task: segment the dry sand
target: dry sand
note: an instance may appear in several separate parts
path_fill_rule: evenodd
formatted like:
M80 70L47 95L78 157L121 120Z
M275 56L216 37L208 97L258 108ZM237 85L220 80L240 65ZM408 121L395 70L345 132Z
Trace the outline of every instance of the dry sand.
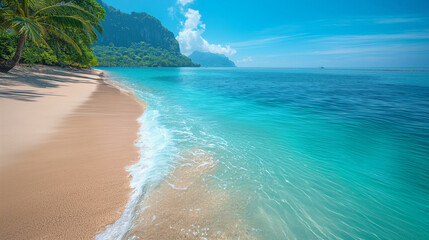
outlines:
M58 68L43 66L38 66L31 68L26 68L19 66L11 70L9 74L0 73L0 145L1 149L0 154L0 170L8 164L10 160L16 158L15 154L19 153L22 149L26 149L46 139L61 122L62 118L71 112L77 107L85 102L96 89L99 72L73 72Z
M136 120L143 111L143 107L131 97L101 82L98 71L75 72L57 68L38 67L30 70L19 68L10 74L0 74L0 151L0 239L91 239L107 225L112 224L121 214L130 196L129 178L125 168L138 158L137 150L133 143L137 137L138 125Z

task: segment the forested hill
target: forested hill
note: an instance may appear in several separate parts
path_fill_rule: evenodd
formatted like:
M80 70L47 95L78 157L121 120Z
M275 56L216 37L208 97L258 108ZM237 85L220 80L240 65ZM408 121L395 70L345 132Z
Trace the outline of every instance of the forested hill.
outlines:
M145 12L128 14L109 6L100 0L97 0L106 12L105 20L102 24L104 31L94 48L94 53L98 60L99 66L109 66L140 67L144 66L151 67L176 67L199 66L198 64L194 64L189 58L181 54L178 42L175 38L173 33L163 26L159 20Z
M163 26L158 19L144 12L138 13L134 12L130 14L124 13L119 10L112 7L101 1L99 1L100 5L105 9L106 13L105 21L101 23L105 31L98 40L97 45L108 45L112 42L115 46L128 47L133 43L138 42L144 42L150 44L154 47L160 47L169 50L178 52L180 51L178 43L173 33Z

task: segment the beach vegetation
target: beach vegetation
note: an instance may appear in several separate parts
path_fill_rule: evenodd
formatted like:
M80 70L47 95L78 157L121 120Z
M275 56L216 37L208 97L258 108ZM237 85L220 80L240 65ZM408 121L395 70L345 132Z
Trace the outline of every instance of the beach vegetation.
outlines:
M56 0L0 0L0 38L1 42L0 47L0 71L7 72L11 69L19 62L28 63L32 64L37 63L52 65L86 67L97 64L95 57L92 52L91 46L97 41L98 37L97 32L102 33L101 21L105 16L105 11L96 0L70 0L66 1Z

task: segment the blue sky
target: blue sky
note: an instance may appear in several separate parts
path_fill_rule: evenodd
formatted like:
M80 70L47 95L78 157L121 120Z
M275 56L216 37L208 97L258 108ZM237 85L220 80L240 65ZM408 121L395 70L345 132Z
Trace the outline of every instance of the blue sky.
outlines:
M356 1L334 0L327 1L313 0L290 1L286 0L266 0L262 1L250 0L104 0L108 4L125 12L136 12L145 11L161 20L163 24L177 36L183 53L188 54L195 50L210 51L227 55L240 66L247 67L424 67L429 67L429 0L364 0Z

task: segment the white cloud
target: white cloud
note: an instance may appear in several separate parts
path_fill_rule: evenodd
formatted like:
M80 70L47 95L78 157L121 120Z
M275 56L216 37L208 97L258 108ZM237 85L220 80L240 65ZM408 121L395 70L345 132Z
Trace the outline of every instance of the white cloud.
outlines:
M174 7L169 7L168 10L168 14L172 19L173 17L174 19L175 11Z
M178 0L177 3L183 6L184 6L188 4L193 2L195 0Z
M253 58L250 56L245 58L244 58L240 60L237 60L237 63L246 63L253 62Z
M186 13L185 12L186 21L182 24L183 28L176 38L180 45L181 52L186 55L190 55L192 52L197 51L208 52L227 55L228 57L233 55L237 52L229 46L224 47L219 44L211 44L201 36L204 32L206 28L205 24L201 23L201 15L198 10L188 9ZM188 0L182 0L185 1L190 1Z

